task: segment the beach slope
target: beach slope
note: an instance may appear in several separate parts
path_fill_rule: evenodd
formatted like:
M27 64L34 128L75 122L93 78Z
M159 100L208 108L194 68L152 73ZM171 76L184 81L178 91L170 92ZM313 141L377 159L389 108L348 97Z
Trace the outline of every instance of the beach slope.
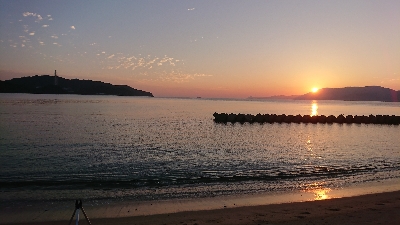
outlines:
M210 224L313 224L397 224L400 219L400 191L395 192L391 192L358 196L315 201L290 203L243 207L225 208L213 210L195 211L181 212L177 213L129 217L121 217L116 214L114 218L101 218L101 210L86 208L87 214L92 216L91 221L93 225L130 224L144 225L145 224L195 224L199 225ZM40 221L42 222L29 221L14 223L1 223L4 224L15 224L19 225L26 224L68 224L69 217L62 221ZM87 224L82 215L80 224Z

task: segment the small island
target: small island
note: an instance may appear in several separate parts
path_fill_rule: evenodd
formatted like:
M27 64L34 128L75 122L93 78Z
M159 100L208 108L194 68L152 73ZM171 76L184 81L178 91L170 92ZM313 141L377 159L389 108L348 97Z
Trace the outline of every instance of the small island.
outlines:
M322 88L316 92L312 92L299 96L294 99L301 100L333 100L356 101L373 101L394 102L398 102L400 95L400 91L396 91L391 89L378 86L366 86L364 87L355 87L333 88Z
M0 81L0 93L21 93L44 94L68 94L91 95L106 95L129 96L143 96L154 97L152 93L145 91L136 89L126 85L113 85L109 83L106 83L99 81L72 79L68 79L57 76L56 71L54 76L46 75L38 75L13 79L4 81Z

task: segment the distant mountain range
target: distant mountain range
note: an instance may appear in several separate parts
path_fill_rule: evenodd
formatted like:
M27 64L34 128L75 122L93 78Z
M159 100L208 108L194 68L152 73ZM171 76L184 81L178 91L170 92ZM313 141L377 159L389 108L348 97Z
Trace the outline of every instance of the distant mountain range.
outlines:
M302 95L284 96L258 97L249 97L249 99L283 99L306 100L333 100L356 101L375 101L394 102L398 102L400 99L400 91L396 91L391 89L378 86L367 86L365 87L355 87L333 88L322 88L316 92L312 92Z
M130 96L146 96L153 97L153 93L135 89L126 85L113 85L109 83L106 83L99 81L72 79L66 79L58 76L42 75L40 76L37 75L33 76L18 78L14 78L10 80L0 81L0 93L23 93L46 94L70 94L93 95L107 95Z

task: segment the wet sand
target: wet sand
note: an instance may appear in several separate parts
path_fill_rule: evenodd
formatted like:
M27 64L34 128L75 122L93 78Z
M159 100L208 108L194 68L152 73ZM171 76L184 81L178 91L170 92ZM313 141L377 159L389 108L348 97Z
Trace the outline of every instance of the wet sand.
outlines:
M390 192L332 199L302 202L239 207L232 205L226 205L219 209L191 211L172 213L138 216L126 216L129 211L137 211L137 206L130 204L122 206L117 209L113 207L108 208L107 206L97 207L84 206L85 209L93 225L124 224L184 224L188 225L219 224L323 224L397 224L400 219L400 191ZM43 215L47 213L48 221L35 221L31 214L29 218L29 211L7 212L7 210L0 213L2 218L5 219L1 224L15 224L19 225L26 224L56 224L67 224L73 212L73 208L70 210L65 210L58 211L55 209L41 210ZM18 222L7 221L7 213L15 213L20 214ZM82 212L80 216L81 219L79 224L88 224L84 219ZM23 221L25 215L27 220ZM65 219L59 220L60 217ZM39 214L36 218L40 218Z

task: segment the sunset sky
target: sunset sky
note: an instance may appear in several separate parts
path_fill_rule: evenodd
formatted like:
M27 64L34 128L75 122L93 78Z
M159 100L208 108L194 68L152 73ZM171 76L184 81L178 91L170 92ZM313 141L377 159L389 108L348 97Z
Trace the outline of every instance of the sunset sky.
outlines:
M126 84L132 87L152 92L157 97L214 97L245 98L251 96L292 95L308 93L314 88L376 85L400 90L400 1L339 0L330 1L286 0L245 1L227 0L223 1L207 0L136 1L126 0L103 1L53 0L0 0L0 81L16 77L58 73L60 77L97 80L117 84Z

